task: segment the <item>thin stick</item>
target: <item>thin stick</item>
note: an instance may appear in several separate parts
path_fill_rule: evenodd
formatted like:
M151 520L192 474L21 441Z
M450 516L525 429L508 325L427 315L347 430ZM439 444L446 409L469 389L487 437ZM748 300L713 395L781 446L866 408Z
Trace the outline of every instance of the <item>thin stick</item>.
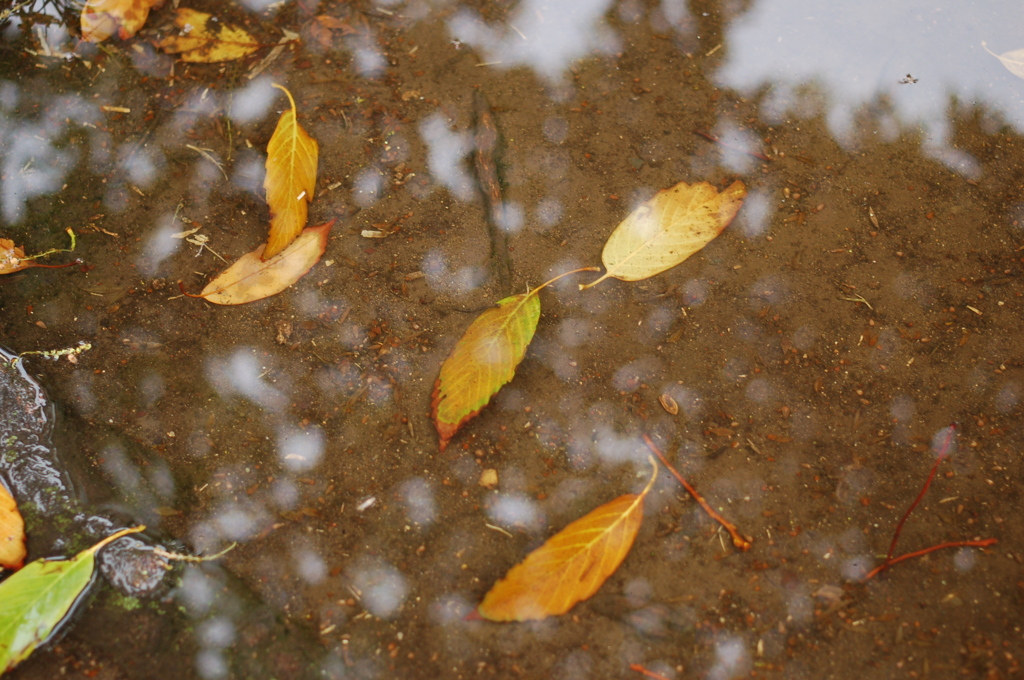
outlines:
M867 574L863 579L865 581L869 580L881 572L893 565L908 559L921 556L942 549L953 547L988 547L997 543L997 539L991 538L987 539L974 541L956 541L944 543L927 548L902 555L892 559L888 559L880 565Z
M751 151L734 146L722 140L716 136L705 131L697 129L695 129L694 133L708 140L735 151L746 154L764 161L770 161L771 159L764 155L755 151Z
M751 539L742 536L736 527L716 512L705 500L680 474L668 461L649 436L645 433L643 439L648 448L655 454L664 466L668 469L690 494L713 519L718 522L730 533L734 546L743 552L751 548Z
M542 289L564 277L568 276L575 273L585 272L600 271L600 267L593 266L591 267L585 267L569 271L559 275L545 282L532 291L536 293Z
M931 484L939 466L948 455L953 442L953 438L956 432L957 425L954 423L947 428L948 431L945 439L942 444L935 462L919 494L907 510L898 523L894 532L893 538L886 556L886 563L890 562L903 527L908 518L926 493Z
M897 524L886 558L883 563L868 573L862 580L867 581L893 565L905 560L925 555L938 550L953 547L987 547L999 542L994 538L972 541L956 541L944 543L908 553L894 558L893 554L904 524L927 492L940 464L949 456L958 426L954 423L947 428L947 433L942 443L936 460L920 492Z
M656 672L647 669L639 664L630 664L630 670L637 672L653 680L669 680L665 676Z

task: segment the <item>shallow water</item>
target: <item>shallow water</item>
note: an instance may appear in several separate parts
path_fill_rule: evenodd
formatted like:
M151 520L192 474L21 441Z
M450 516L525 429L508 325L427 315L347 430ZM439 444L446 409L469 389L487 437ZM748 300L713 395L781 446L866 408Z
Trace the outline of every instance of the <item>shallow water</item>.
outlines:
M0 32L0 233L33 253L64 245L73 227L83 266L0 276L0 344L14 353L93 344L76 362L24 358L57 409L52 448L88 516L150 527L148 539L200 555L240 544L217 563L176 566L156 596L136 598L101 580L60 641L10 675L21 679L87 671L100 677L567 678L639 677L631 663L669 677L1000 677L1017 670L1022 646L1020 586L1021 282L1024 83L990 54L1022 48L1016 2L891 3L620 1L263 3L200 5L272 44L288 29L302 37L253 78L268 49L237 63L187 66L152 48L172 28L172 9L156 9L138 38L77 47L46 2L24 8ZM493 302L575 267L596 265L611 230L635 205L680 180L726 186L739 178L750 193L735 222L704 250L674 269L640 283L609 282L580 293L581 273L543 291L541 324L515 379L440 452L428 408L439 366L474 317ZM667 473L660 476L633 552L597 594L564 616L526 625L463 620L494 582L552 533L599 505L643 486L649 474L643 433L649 433L712 504L755 540L740 554ZM294 93L301 123L321 146L311 225L337 218L323 261L287 292L243 307L221 307L179 296L178 280L191 292L265 239L269 216L262 192L265 146L286 103L274 81ZM905 562L863 585L934 462L933 437L958 422L958 446L903 532L897 553L964 538L998 538L992 550L950 549ZM490 210L473 163L482 93L501 137L495 160L503 201ZM173 237L200 225L205 245ZM496 490L477 484L484 469L497 470ZM53 554L30 536L30 558ZM663 394L680 404L673 417L657 401Z

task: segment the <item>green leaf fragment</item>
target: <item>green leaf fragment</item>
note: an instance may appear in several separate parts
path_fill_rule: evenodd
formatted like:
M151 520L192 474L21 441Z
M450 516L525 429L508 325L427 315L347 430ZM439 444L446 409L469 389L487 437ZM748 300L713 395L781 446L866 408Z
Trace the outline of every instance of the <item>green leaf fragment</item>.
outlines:
M93 579L96 552L109 543L127 534L145 530L144 525L115 533L70 559L64 560L39 559L29 564L0 583L0 672L9 671L25 659L41 644L45 642L73 609Z
M442 452L463 423L476 415L500 388L511 380L535 333L541 310L540 301L536 290L527 293L511 296L499 301L496 306L483 312L468 328L442 366L432 397L432 414L440 439L440 447Z

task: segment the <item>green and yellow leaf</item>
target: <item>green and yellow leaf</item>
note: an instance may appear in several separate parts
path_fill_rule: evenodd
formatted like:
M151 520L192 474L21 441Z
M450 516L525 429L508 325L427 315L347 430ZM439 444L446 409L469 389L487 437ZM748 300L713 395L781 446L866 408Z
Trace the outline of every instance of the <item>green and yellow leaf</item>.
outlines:
M120 531L108 537L69 560L36 560L0 583L0 674L10 670L29 656L37 647L45 642L73 608L92 581L96 552L111 542L127 534L143 531L145 526Z
M295 239L306 225L308 204L313 199L316 180L318 159L318 145L298 123L296 105L291 93L284 87L273 84L287 94L291 108L282 113L268 145L264 186L271 213L271 226L264 258L269 259L281 252Z
M720 193L708 181L690 185L682 182L669 189L661 191L626 217L612 233L602 252L602 260L607 272L592 283L579 286L586 289L610 277L630 281L646 279L677 265L701 249L722 232L734 218L747 193L743 182L737 181Z
M197 297L201 297L212 303L223 305L238 305L265 298L283 291L304 276L319 260L325 251L330 230L335 220L325 224L305 229L284 251L269 259L264 260L265 244L244 255L211 281Z
M176 9L175 26L181 30L180 34L165 37L158 46L168 54L179 54L182 61L198 63L211 63L237 60L245 57L259 49L260 45L252 35L239 27L221 23L209 24L212 15L185 7Z
M643 501L658 475L656 466L651 479L641 494L627 494L601 506L567 526L527 556L525 560L511 569L504 579L498 581L485 596L477 610L482 617L494 621L516 621L537 620L566 613L577 603L592 596L621 564L631 549L643 520Z
M538 289L527 293L511 296L499 301L496 306L483 312L467 329L442 366L432 396L432 415L440 440L440 447L442 451L461 426L480 411L500 388L511 380L535 333L541 310Z

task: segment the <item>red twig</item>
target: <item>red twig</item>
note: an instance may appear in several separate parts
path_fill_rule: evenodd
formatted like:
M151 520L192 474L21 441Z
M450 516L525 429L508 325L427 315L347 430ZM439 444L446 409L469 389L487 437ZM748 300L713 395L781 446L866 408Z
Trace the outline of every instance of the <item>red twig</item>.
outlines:
M31 267L40 268L48 268L53 269L70 267L82 263L83 260L77 259L73 261L68 263L57 265L33 264L32 263Z
M947 433L945 439L942 443L935 462L919 494L907 510L898 523L894 532L893 538L886 556L886 561L890 563L897 542L901 533L903 526L910 515L919 503L928 490L933 480L939 466L949 454L956 431L956 424L954 423L947 428Z
M935 462L920 492L901 518L896 527L886 558L883 563L871 571L862 580L867 581L893 565L905 560L925 555L938 550L953 547L988 547L998 542L992 538L982 540L958 541L949 542L904 554L894 558L893 554L904 524L927 492L941 463L949 456L958 426L954 423L947 428L947 433L941 445Z
M630 664L629 668L634 671L654 680L669 680L665 676L656 672L647 669L639 664Z
M643 439L648 448L657 456L660 461L673 475L710 516L719 523L729 532L735 547L743 551L749 550L751 546L751 539L742 536L736 527L716 512L705 500L680 474L667 460L663 454L645 432Z
M764 161L770 161L771 159L759 152L747 150L730 144L722 140L716 136L703 130L695 129L694 133L708 140L735 151L746 154Z
M909 553L887 560L867 574L863 580L865 581L869 580L881 572L893 565L908 559L921 556L942 549L953 547L988 547L998 542L996 538L983 539L985 540L956 541L944 543L920 550Z

